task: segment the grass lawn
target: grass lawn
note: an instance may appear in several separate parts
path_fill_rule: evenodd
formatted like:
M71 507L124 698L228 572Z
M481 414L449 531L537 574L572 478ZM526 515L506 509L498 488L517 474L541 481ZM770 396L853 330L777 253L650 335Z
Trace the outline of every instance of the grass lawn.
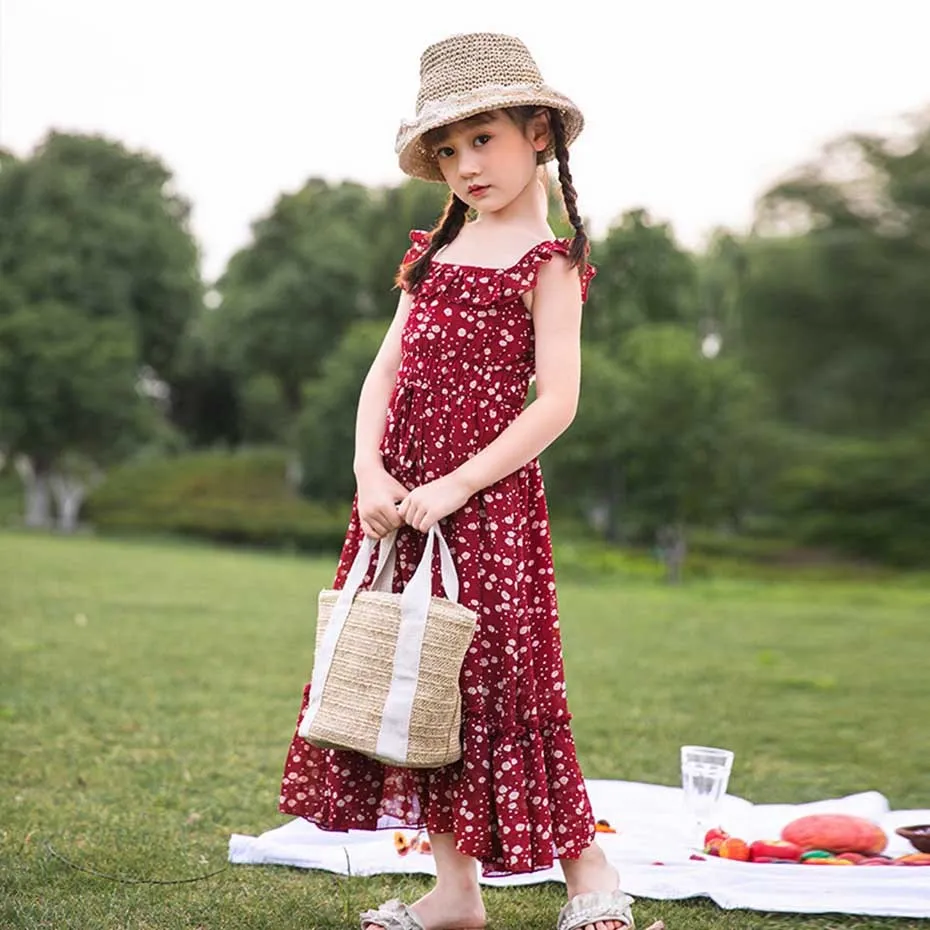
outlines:
M316 591L331 581L333 562L169 543L72 538L6 532L0 543L0 928L252 930L325 930L357 927L357 912L391 896L415 898L428 887L428 878L348 878L279 867L231 867L209 880L177 885L121 884L73 870L49 855L47 843L79 865L128 878L184 878L224 868L230 832L258 833L285 820L276 811L278 783L303 684L309 671ZM905 577L894 581L808 582L699 581L674 591L646 580L564 584L560 589L569 696L585 775L678 784L678 745L687 742L724 744L737 752L730 791L757 802L794 802L870 789L885 792L893 807L930 807L926 768L930 597L925 582ZM640 927L661 916L672 930L708 928L917 928L918 921L726 912L705 901L659 902L642 899L636 909ZM490 929L553 928L564 887L549 885L487 891Z

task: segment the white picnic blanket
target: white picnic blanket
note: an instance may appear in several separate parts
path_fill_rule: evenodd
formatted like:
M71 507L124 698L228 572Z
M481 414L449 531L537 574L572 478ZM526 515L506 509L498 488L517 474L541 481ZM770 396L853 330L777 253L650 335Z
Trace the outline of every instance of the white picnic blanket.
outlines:
M833 913L904 917L930 917L930 867L822 867L746 863L709 857L692 860L694 835L687 830L680 788L623 781L591 780L586 781L596 819L605 819L618 833L599 833L598 841L621 874L622 887L632 895L656 899L679 899L706 895L722 908L805 913ZM432 856L412 851L401 857L395 849L392 828L373 831L326 832L299 818L255 837L233 833L229 845L229 862L245 864L279 864L357 875L396 873L436 874ZM883 827L891 840L885 854L900 855L915 850L893 831L898 826L930 822L930 810L891 810L884 795L871 791L845 797L793 805L761 805L728 794L723 800L716 820L731 834L748 840L777 838L783 825L808 813L846 813L869 818ZM558 864L549 871L480 880L488 886L520 885L563 880ZM393 826L386 818L380 826ZM412 838L417 831L404 830Z

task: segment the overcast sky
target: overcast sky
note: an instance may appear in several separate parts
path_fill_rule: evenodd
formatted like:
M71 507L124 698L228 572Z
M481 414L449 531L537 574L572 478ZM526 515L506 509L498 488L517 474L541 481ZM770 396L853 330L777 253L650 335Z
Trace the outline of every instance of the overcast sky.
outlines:
M377 184L401 181L392 145L400 118L413 114L420 54L427 44L454 32L488 30L518 35L528 44L549 83L578 102L588 125L573 148L572 161L581 206L599 234L618 213L637 204L672 222L682 242L695 247L713 225L746 225L756 196L782 173L815 155L823 143L851 129L893 129L900 115L930 104L930 0L569 0L561 3L518 0L419 3L287 0L0 0L0 144L24 156L53 128L102 133L161 155L194 205L194 231L203 245L205 274L215 277L231 254L248 241L250 221L267 212L281 191L296 189L311 175Z

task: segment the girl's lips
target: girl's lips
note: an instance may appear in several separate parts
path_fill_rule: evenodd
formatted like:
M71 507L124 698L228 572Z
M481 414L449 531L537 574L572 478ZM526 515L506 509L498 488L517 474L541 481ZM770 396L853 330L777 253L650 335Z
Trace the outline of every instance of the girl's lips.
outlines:
M468 193L473 197L478 197L482 196L489 189L489 185L483 185L481 186L472 186L468 188Z

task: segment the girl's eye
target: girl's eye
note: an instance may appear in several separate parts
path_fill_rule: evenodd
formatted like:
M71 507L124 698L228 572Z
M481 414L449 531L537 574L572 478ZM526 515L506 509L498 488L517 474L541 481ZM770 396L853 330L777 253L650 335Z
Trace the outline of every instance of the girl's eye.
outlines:
M481 134L475 138L474 143L477 146L482 146L490 140L491 136L487 134Z
M436 158L446 158L451 157L454 153L452 148L448 146L443 146L436 150Z

